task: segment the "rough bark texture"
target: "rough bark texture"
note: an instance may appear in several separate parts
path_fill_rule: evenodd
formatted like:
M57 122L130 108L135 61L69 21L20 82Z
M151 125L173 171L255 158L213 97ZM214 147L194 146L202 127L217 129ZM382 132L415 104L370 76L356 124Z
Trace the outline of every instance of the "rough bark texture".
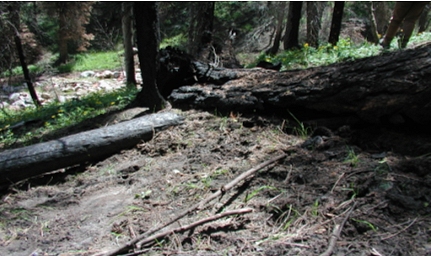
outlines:
M419 48L384 54L355 61L295 71L281 72L256 68L251 70L241 69L234 70L205 68L205 64L194 62L200 84L181 87L173 92L169 98L174 107L185 108L198 108L211 111L230 112L277 114L285 115L291 112L299 119L325 117L354 117L366 122L378 124L395 124L412 123L430 126L431 122L431 103L431 88L428 81L431 76L431 44Z
M319 44L319 40L318 40L321 27L321 18L323 11L322 11L324 4L323 6L324 3L316 1L308 1L310 2L306 2L307 10L307 43L312 47L318 48Z
M286 6L286 2L282 1L284 2L275 2L274 4L276 8L276 12L275 16L276 24L275 35L273 45L268 51L267 49L267 54L275 55L278 52L280 44L281 38L282 38L283 22Z
M135 74L133 46L132 37L132 21L133 3L123 2L122 5L122 29L124 49L124 60L126 75L126 81L127 87L136 88L136 81Z
M13 27L12 30L14 30L14 38L15 44L20 62L25 80L34 104L38 107L42 106L41 105L30 77L30 73L26 62L19 31L20 25L20 14L19 16L20 8L19 3L12 2L9 6L10 19Z
M333 45L336 45L339 39L341 28L342 19L344 8L345 1L336 1L334 6L332 20L330 33L329 37L328 42Z
M296 48L300 47L299 46L298 41L299 31L299 27L300 23L302 6L302 2L291 1L289 4L288 16L287 20L286 29L284 37L284 49L286 50Z
M84 132L47 142L21 148L9 150L0 153L0 187L24 179L62 168L95 160L111 155L121 150L129 148L144 140L145 141L151 140L155 132L171 126L180 124L184 118L173 113L165 112L166 113L154 114L127 121L114 125Z
M152 110L156 111L164 108L166 103L160 94L157 83L157 77L159 65L158 53L160 37L159 32L158 7L157 2L138 2L134 2L133 10L135 19L136 32L137 38L138 54L142 76L142 89L138 94L132 105L135 106L141 106L148 107Z

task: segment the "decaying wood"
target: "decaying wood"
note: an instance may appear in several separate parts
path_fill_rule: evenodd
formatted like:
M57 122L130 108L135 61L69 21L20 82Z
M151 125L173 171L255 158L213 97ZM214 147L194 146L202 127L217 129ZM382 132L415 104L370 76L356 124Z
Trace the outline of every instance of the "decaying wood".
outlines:
M429 79L431 75L431 44L425 44L417 48L387 53L372 57L325 66L293 71L279 72L257 68L253 69L217 69L201 63L194 63L198 80L196 84L183 86L175 90L168 98L174 107L186 109L191 108L213 111L250 113L279 114L288 115L289 111L299 119L329 117L353 117L368 123L379 124L399 124L412 123L427 126L431 125L431 88Z
M121 150L130 148L142 141L146 141L151 140L155 132L166 128L175 125L182 123L183 117L170 112L152 114L113 125L72 135L58 139L21 148L4 151L0 153L0 186L2 186L58 169L79 164L109 156Z
M282 154L262 163L255 167L247 171L236 178L215 192L205 199L182 212L168 222L149 230L124 244L124 245L104 255L107 256L113 256L125 252L133 246L150 235L174 223L180 219L196 210L201 209L208 203L221 195L232 188L240 182L253 174L261 169L266 167L286 157L286 154Z

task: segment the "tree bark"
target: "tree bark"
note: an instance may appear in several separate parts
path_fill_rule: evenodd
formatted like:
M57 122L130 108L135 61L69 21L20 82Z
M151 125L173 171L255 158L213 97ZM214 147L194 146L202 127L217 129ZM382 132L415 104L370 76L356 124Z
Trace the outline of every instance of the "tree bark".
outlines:
M165 112L166 113L154 114L127 121L114 125L92 130L50 141L22 148L7 150L0 153L0 187L21 180L62 168L100 159L113 154L121 150L132 147L143 140L146 141L151 140L155 132L171 126L180 124L184 118L173 113Z
M319 44L319 34L321 27L321 17L323 12L322 9L323 5L324 7L324 2L312 1L306 2L307 4L307 43L312 47L318 48Z
M65 13L67 8L67 3L59 3L58 8L59 29L58 34L59 55L58 64L63 64L67 63L69 57L68 52L68 42L69 38L68 31L68 27Z
M370 38L366 38L369 39L367 40L375 44L377 44L379 43L379 39L377 26L377 22L375 14L376 6L374 2L365 3L368 5L369 9L368 16L369 16L370 24Z
M124 48L124 59L126 75L126 83L127 87L132 88L136 88L136 81L135 74L133 46L132 37L132 7L133 9L132 3L124 2L122 4L122 28Z
M430 21L430 20L428 17L429 12L431 8L431 5L428 3L425 7L419 19L418 24L419 25L418 32L419 33L425 32L429 25Z
M214 17L215 1L210 1L208 2L190 2L190 16L189 39L189 54L202 61L208 61L208 52L213 43L213 23Z
M277 9L275 10L276 14L276 26L275 35L273 43L273 45L267 52L267 54L273 55L277 54L278 50L279 50L280 42L282 37L283 23L283 18L285 14L286 4L286 2L282 1L284 2L275 2L274 4Z
M157 111L162 109L165 107L166 103L159 91L157 84L157 75L159 67L159 57L158 59L160 36L159 32L158 9L158 4L155 2L134 2L133 10L136 24L136 33L137 37L138 53L142 77L142 89L136 97L132 105L137 106L148 107L153 111Z
M14 3L9 5L10 19L13 25L14 38L15 44L20 62L23 72L24 77L28 88L33 101L36 107L40 107L41 103L39 100L32 82L31 79L27 64L25 60L24 50L23 49L19 31L20 26L19 3Z
M330 44L335 45L338 43L340 33L341 29L342 19L344 8L345 1L336 1L334 6L332 20L330 33L328 41Z
M223 113L233 112L289 116L289 112L293 113L299 120L336 117L353 117L365 123L382 124L417 124L431 126L430 104L431 88L428 81L431 76L431 43L418 48L383 54L354 61L307 69L283 72L278 72L258 68L249 70L243 69L230 70L226 69L209 69L200 63L195 63L199 85L184 86L174 91L169 98L173 106L179 108L196 108L212 111L216 110Z
M289 4L288 17L287 19L286 30L284 37L284 49L287 50L295 48L299 48L298 40L299 34L299 28L301 16L302 6L302 2L291 1Z

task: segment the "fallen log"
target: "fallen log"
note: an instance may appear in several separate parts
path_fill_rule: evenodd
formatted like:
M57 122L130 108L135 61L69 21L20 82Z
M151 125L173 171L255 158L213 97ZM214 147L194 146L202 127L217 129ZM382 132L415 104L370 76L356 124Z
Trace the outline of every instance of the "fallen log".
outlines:
M133 147L139 142L151 140L155 132L162 130L168 127L182 123L184 117L168 112L148 115L113 125L76 134L50 141L29 146L0 152L0 186L2 186L58 169L67 167L106 157L122 150Z
M173 91L168 98L173 107L185 109L191 108L228 113L232 111L243 113L278 114L284 115L292 113L300 120L317 118L348 117L353 117L365 122L375 124L404 124L408 123L429 126L431 122L431 81L431 44L426 44L418 48L386 53L377 56L320 67L299 70L280 72L258 68L252 69L235 69L211 68L200 63L194 63L199 83L183 86Z

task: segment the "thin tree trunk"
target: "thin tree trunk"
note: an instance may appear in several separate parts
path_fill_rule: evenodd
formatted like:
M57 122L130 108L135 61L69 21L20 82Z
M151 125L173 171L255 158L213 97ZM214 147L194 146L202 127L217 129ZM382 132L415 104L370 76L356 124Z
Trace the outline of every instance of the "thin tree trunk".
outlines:
M369 6L369 11L368 13L370 21L370 26L371 26L370 30L371 38L368 39L369 41L375 43L373 44L378 44L379 42L379 38L377 28L377 22L375 16L375 9L376 11L375 3L371 1L372 2L367 3Z
M273 45L267 52L269 54L274 55L278 52L282 35L283 25L283 20L285 13L286 6L286 2L282 1L284 2L275 3L275 7L277 8L276 13L276 23L277 21L275 35Z
M424 32L428 28L430 21L430 19L428 17L429 12L431 8L430 4L427 4L424 9L420 17L418 22L419 26L418 33L420 33Z
M378 1L374 2L374 0L372 3L374 11L374 17L376 22L376 26L378 34L383 35L385 34L389 21L391 17L391 12L388 7L387 2L382 1Z
M190 11L189 43L189 53L199 59L203 61L208 61L208 48L212 46L213 40L213 25L214 15L215 1L209 2L191 2Z
M307 4L307 43L311 46L317 48L319 45L319 34L321 27L321 19L323 2L313 1L309 1L311 2L306 2Z
M345 1L336 1L334 6L332 20L330 33L328 42L333 45L335 45L338 43L339 37L341 30L342 19L343 15Z
M157 81L157 75L159 68L159 61L158 57L160 36L159 33L158 8L157 2L143 2L139 1L134 3L133 9L136 25L136 29L138 52L139 59L142 77L142 89L138 94L132 104L138 106L149 107L151 111L157 111L163 109L166 103L158 90Z
M13 25L14 39L21 66L22 68L25 80L31 96L34 103L37 107L40 107L41 105L33 85L25 58L25 57L21 41L19 30L20 24L19 25L20 20L19 13L19 3L15 3L14 2L13 7L11 3L8 8L10 13L10 19Z
M59 54L59 58L58 63L60 64L64 64L67 62L68 58L68 43L67 22L66 17L64 14L66 7L64 6L68 4L66 3L60 3L59 11L58 16L59 14L59 29L58 34Z
M285 35L284 42L284 49L287 50L295 48L299 48L298 40L299 34L299 27L300 23L302 6L302 2L290 1L287 22Z
M136 83L134 62L134 58L132 38L132 7L133 9L132 3L124 2L122 4L123 15L122 18L122 30L123 34L124 52L124 59L126 75L126 83L128 88L136 88Z

